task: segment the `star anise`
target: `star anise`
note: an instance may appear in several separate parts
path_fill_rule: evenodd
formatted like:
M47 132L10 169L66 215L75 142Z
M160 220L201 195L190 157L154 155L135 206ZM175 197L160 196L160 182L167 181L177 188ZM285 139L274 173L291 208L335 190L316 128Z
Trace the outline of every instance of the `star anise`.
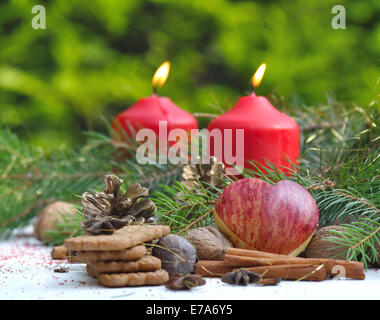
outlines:
M120 188L123 183L121 179L114 175L107 175L104 179L106 187L102 192L93 192L95 193L85 192L82 196L82 202L83 213L85 220L81 225L83 230L87 233L94 234L110 234L115 230L123 227L128 224L142 223L147 219L151 217L156 208L154 202L148 199L142 200L141 198L149 195L149 190L136 183L129 186L125 194L122 194Z
M246 286L250 283L256 283L261 279L260 275L244 269L240 269L235 271L229 272L227 273L222 276L221 280L226 283L231 284Z
M173 276L166 285L166 289L167 288L171 290L190 290L194 287L203 285L207 282L199 275L193 274L186 274L188 275L180 276Z

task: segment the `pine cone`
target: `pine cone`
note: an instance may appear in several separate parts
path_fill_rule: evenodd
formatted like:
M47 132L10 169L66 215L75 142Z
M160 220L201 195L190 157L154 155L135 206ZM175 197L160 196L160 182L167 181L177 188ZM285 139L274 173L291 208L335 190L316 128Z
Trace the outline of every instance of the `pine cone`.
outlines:
M201 187L199 183L206 182L206 183L219 188L223 187L225 185L221 179L224 169L224 164L217 161L216 157L210 157L210 163L189 164L184 167L182 173L182 184L186 186L190 190L198 189ZM207 185L203 185L203 187L207 188Z
M111 234L115 229L119 229L128 224L142 223L147 219L151 217L156 208L154 202L150 200L141 200L141 198L149 195L148 189L143 187L136 183L129 186L124 196L120 190L120 186L124 183L121 179L114 175L107 175L104 179L106 187L102 192L96 192L92 193L86 192L82 195L82 202L83 214L86 220L81 225L82 229L87 233L94 234Z

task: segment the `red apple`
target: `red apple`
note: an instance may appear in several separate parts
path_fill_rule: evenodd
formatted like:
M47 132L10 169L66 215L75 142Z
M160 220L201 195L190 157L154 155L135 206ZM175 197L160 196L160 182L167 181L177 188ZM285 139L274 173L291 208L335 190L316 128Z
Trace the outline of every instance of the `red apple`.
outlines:
M228 186L220 196L216 204L214 214L214 220L221 232L229 238L235 247L296 256L304 250L309 242L318 224L319 214L316 202L308 191L295 182L287 180L280 181L273 186L259 179L253 178L245 178L237 181Z

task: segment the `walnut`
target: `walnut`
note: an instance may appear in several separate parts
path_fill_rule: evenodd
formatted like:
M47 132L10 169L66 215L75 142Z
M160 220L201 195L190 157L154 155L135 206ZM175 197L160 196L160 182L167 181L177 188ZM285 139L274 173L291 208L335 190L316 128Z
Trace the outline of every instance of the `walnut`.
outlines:
M217 228L210 226L206 227L201 227L193 229L188 232L186 236L188 240L192 243L196 250L198 259L201 260L224 260L224 255L225 249L232 247L232 244Z
M346 260L346 253L348 248L334 248L339 245L325 238L331 238L333 237L340 238L341 236L331 232L332 230L339 231L343 232L343 228L338 225L330 225L332 226L327 226L320 229L316 231L306 249L305 252L307 258L316 258L337 259Z
M34 224L34 228L33 233L36 238L42 241L49 241L50 237L46 233L46 231L53 231L57 229L56 224L66 222L72 218L77 214L76 208L73 204L61 201L57 201L45 207L36 217Z

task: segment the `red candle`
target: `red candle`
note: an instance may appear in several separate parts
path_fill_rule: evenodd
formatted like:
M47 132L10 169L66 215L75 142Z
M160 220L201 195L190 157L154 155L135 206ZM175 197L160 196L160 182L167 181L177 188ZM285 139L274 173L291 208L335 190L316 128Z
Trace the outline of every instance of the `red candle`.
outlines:
M159 138L159 121L166 121L168 132L173 129L183 129L187 131L198 128L197 121L193 115L183 110L177 106L167 97L160 97L155 93L157 88L162 86L165 82L169 73L170 66L169 62L164 62L157 70L152 80L154 92L152 96L142 98L129 108L116 116L114 125L112 126L117 130L123 130L129 137L133 137L133 132L143 128L152 129Z
M234 107L211 122L208 127L209 131L215 129L219 129L223 132L224 129L232 129L232 149L235 153L237 148L244 148L244 166L247 168L252 168L247 161L253 160L265 166L267 160L285 173L287 169L281 166L291 168L291 163L296 164L299 156L299 128L295 120L277 110L264 96L256 96L254 92L249 96L241 97ZM253 88L257 87L260 83L265 70L265 64L263 64L254 75L252 79ZM236 139L236 129L244 129L244 145L237 145ZM214 147L212 142L210 145L210 153L214 154ZM225 158L225 152L222 161L227 165Z

